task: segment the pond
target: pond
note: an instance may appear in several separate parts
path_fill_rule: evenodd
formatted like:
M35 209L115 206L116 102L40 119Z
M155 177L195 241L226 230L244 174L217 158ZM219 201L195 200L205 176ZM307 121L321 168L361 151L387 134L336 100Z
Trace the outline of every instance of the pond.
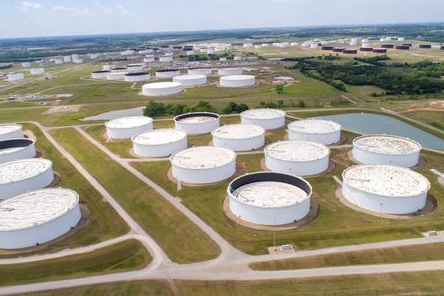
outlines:
M313 117L315 118L331 120L336 122L342 125L344 129L354 131L363 134L389 134L406 137L414 140L418 142L424 147L439 150L444 150L444 140L431 134L404 122L389 116L367 113L349 113L343 114Z
M121 110L111 111L88 117L81 119L83 121L106 120L110 120L123 117L134 116L142 116L143 114L143 109L146 107L136 107L138 108L125 109Z

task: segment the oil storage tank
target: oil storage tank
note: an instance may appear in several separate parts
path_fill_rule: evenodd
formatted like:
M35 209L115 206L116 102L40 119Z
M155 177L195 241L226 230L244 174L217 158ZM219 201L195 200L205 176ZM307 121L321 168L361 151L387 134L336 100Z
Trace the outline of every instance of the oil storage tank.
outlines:
M25 159L17 160L1 164L0 167L0 200L4 200L23 193L33 190L42 189L50 185L54 180L54 174L52 170L52 163L50 160L38 158L34 158L32 159Z
M329 162L330 148L318 143L303 141L279 141L269 145L264 149L265 159L265 166L272 171L277 172L297 175L300 176L307 176L319 174L327 170L329 166Z
M409 169L396 166L384 165L356 165L344 170L342 175L343 179L342 192L343 196L351 203L363 209L378 213L395 214L410 214L422 209L426 205L427 195L430 185L429 181L422 175Z
M363 164L379 164L394 165L404 167L412 167L418 164L422 146L417 142L407 138L390 135L366 135L364 136L358 137L353 140L353 148L352 153L354 158L359 162Z
M251 75L232 75L228 76L224 76L220 77L220 79L219 83L221 87L235 88L239 87L243 87L254 86L256 82L255 80L255 76Z
M339 142L341 137L341 125L332 121L325 120L311 119L307 119L305 120L295 121L289 124L287 129L288 135L289 140L306 141L310 141L320 143L326 145L330 145Z
M24 136L23 132L22 125L18 124L0 124L0 141L12 139L23 138Z
M177 94L181 92L182 92L183 88L181 84L177 82L156 82L152 83L149 83L142 86L142 94L146 96L167 96Z
M210 133L216 129L220 126L220 115L210 112L191 112L176 116L174 119L176 129L184 131L189 135L198 135Z
M177 76L173 77L173 81L179 83L184 87L190 87L199 85L203 85L207 83L207 76L205 75L180 75L182 76Z
M285 125L285 118L286 112L278 109L260 108L258 109L250 109L240 113L241 121L242 124L252 124L261 126L267 130L276 129L281 127Z
M2 141L0 141L0 164L20 159L32 158L36 156L35 144L33 140L22 138L17 139L13 139Z
M219 182L229 178L234 175L236 168L236 154L234 151L224 148L205 146L199 146L186 149L175 154L170 159L172 166L172 174L175 179L181 182L192 184L209 184Z
M0 249L16 249L34 246L53 240L65 234L78 224L81 218L78 194L72 190L59 188L50 188L25 193L14 197L0 203Z
M158 129L138 135L132 138L133 146L134 153L140 156L145 157L164 157L172 155L188 147L187 138L187 134L182 131L174 129Z
M275 226L289 224L301 220L309 213L311 206L311 201L312 189L310 184L302 178L293 175L271 172L259 172L244 175L233 180L229 185L227 191L229 199L229 207L232 213L239 218L245 221L256 224L261 225Z
M107 132L108 137L112 139L131 139L132 137L151 130L153 129L153 119L149 117L139 116L132 116L130 117L125 117L114 119L109 121L105 124Z
M260 126L256 125L238 124L234 124L230 125L225 125L218 128L212 131L213 142L213 146L227 148L239 152L244 151L248 151L260 148L265 144L265 129Z

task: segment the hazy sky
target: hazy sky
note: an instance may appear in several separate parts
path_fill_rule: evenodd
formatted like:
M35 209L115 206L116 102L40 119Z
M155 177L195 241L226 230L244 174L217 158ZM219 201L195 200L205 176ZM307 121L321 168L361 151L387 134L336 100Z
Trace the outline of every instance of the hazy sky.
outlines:
M444 0L103 0L99 1L83 0L70 1L38 0L26 1L0 0L1 23L0 28L0 38L38 36L71 35L111 33L144 32L219 29L267 27L355 24L422 22L444 21Z

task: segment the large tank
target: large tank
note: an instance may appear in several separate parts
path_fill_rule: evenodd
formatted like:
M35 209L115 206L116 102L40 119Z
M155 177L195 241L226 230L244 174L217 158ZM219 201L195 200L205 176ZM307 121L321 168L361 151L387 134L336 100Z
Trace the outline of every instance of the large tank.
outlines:
M266 167L271 170L277 172L291 174L301 176L307 176L319 174L327 170L329 166L329 162L330 148L318 143L303 141L280 141L268 145L264 150Z
M144 72L144 65L142 64L130 64L126 65L126 68L129 73L135 73Z
M232 88L243 87L254 86L256 82L255 81L255 76L249 75L233 75L229 76L224 76L220 77L220 81L219 83L221 87L227 87Z
M156 82L152 83L146 84L142 86L142 94L146 96L167 96L177 94L181 92L183 88L181 84L177 82Z
M0 164L20 159L32 158L36 156L35 144L33 140L22 138L17 139L12 139L8 140L0 141Z
M134 116L130 117L125 117L119 118L109 121L105 123L106 128L108 137L112 139L130 139L135 136L145 132L151 131L153 128L153 119L149 117L139 116Z
M106 79L109 80L118 80L123 81L125 77L126 73L127 74L129 73L126 71L119 72L115 72L111 71L111 72L106 74Z
M242 124L252 124L261 126L265 129L270 130L279 128L285 125L285 117L286 113L284 111L276 109L260 108L261 109L250 109L245 111L240 114Z
M169 63L173 62L173 56L162 56L160 57L159 58L159 62L165 63Z
M413 213L421 209L426 205L427 195L430 185L429 181L422 175L409 169L396 166L380 165L356 165L345 170L342 175L343 179L342 194L351 203L361 208L378 213L397 214L406 214Z
M265 130L260 126L256 125L236 124L230 125L225 125L218 128L212 131L213 145L217 147L221 147L230 149L234 151L248 151L260 148L265 144Z
M43 75L45 73L45 69L43 68L34 68L30 70L30 74L33 75Z
M0 167L0 200L4 200L28 191L42 189L50 185L54 180L54 174L52 170L52 163L50 160L38 158L31 159L25 159L17 160L1 164Z
M288 138L291 140L306 141L310 141L320 143L326 145L330 145L339 142L341 137L341 125L332 121L325 120L311 119L302 120L293 122L288 125Z
M99 70L97 71L92 72L91 77L94 79L105 79L107 78L107 74L111 72L108 70Z
M163 79L166 78L172 78L180 75L180 70L178 69L160 69L156 70L156 77L159 78Z
M207 184L219 182L229 178L234 175L236 168L236 154L234 151L224 148L205 146L201 146L187 149L179 152L171 157L170 159L172 166L172 174L174 178L181 182L192 184Z
M24 137L22 127L22 125L18 124L0 124L0 141L12 139L22 138Z
M420 153L422 146L418 143L410 139L397 136L387 135L365 135L354 139L352 153L354 158L359 162L363 164L379 164L394 165L404 167L411 167L417 165L419 161Z
M79 197L77 193L71 190L58 188L50 188L41 190L28 192L12 198L0 203L0 248L5 249L15 249L29 247L48 242L61 236L69 231L78 224L81 218L81 214L79 206Z
M232 213L241 219L248 222L256 224L273 226L289 224L303 219L310 212L312 190L311 186L308 182L301 178L293 175L271 172L258 172L244 175L233 180L229 185L227 191L229 198L229 206Z
M138 135L132 138L133 145L133 149L134 153L140 156L145 157L164 157L172 155L188 147L187 139L187 135L185 132L173 129L157 129L152 131Z
M188 87L206 84L207 82L207 76L205 75L180 75L182 76L177 76L173 77L173 81L179 83L184 87Z
M238 75L242 75L243 73L243 69L241 68L223 68L218 70L218 75L221 76L227 76Z
M210 68L192 68L188 69L188 75L205 75L207 76L212 75L212 69Z
M129 82L138 82L147 81L151 79L151 77L149 73L145 72L131 72L124 75L124 81Z
M220 117L218 114L210 112L193 112L179 115L174 118L175 126L176 129L184 131L189 135L197 135L210 133L214 130L220 126Z

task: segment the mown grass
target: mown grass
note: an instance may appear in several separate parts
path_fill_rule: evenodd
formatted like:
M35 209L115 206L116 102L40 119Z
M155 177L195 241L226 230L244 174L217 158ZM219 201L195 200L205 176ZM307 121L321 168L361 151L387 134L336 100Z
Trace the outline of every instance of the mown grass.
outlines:
M146 266L152 259L150 255L140 242L135 240L129 240L88 253L68 256L62 258L26 263L10 265L0 265L0 286L14 285L44 281L82 277L103 274L115 273L132 270L140 269Z
M444 243L434 243L432 244L407 246L386 248L381 249L358 251L338 253L312 256L294 259L280 260L252 263L250 266L253 270L282 270L303 269L329 267L356 265L387 264L391 263L414 262L438 260L444 260Z
M54 130L53 134L57 141L62 145L96 178L125 209L159 244L172 260L179 263L185 263L202 261L214 258L219 254L219 248L208 236L150 187L144 183L109 157L81 135L73 129Z

